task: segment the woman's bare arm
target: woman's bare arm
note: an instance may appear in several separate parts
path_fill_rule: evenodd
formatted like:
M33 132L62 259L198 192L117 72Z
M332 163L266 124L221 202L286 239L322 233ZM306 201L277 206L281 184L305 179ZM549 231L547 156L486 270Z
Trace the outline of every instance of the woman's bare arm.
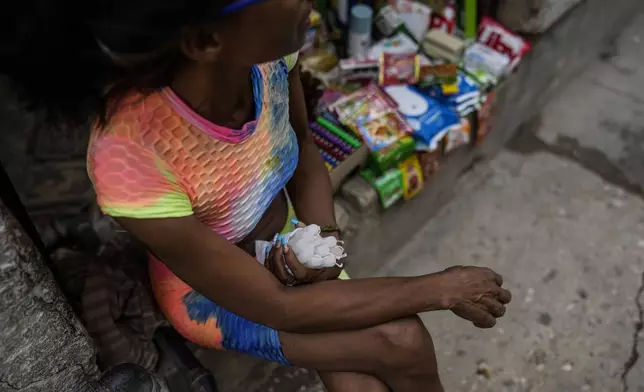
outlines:
M328 281L300 287L286 287L253 258L206 227L193 216L181 218L149 219L117 218L119 223L147 245L177 276L200 293L219 305L243 317L279 330L291 332L317 332L363 328L426 311L455 307L461 296L482 296L479 290L497 295L502 289L494 282L495 274L489 270L475 268L463 269L470 272L460 275L448 272L412 278L380 278L345 281ZM481 310L473 309L472 316L467 318L480 325L494 325L494 318ZM461 293L464 279L469 279L477 284L473 293Z
M312 134L309 128L305 98L300 72L299 62L289 74L289 109L290 121L298 140L299 150L299 157L297 169L287 185L288 192L292 199L296 215L303 222L307 224L316 224L321 227L328 226L336 226L335 214L333 200L333 191L330 176L318 149L313 140ZM333 267L314 271L315 281L334 279L340 275L342 268ZM339 238L341 233L335 232L322 235L333 235Z
M328 171L313 139L308 123L304 92L300 77L299 64L297 64L289 74L290 108L290 121L297 136L299 148L299 157L297 169L287 186L290 195L293 199L294 206L298 218L307 224L316 224L323 226L336 224L334 213L333 198L333 191Z

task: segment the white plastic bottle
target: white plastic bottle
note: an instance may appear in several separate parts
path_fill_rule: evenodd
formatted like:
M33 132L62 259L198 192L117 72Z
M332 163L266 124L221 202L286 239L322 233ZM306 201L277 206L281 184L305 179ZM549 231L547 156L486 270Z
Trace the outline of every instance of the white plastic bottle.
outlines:
M357 4L351 8L351 18L349 26L348 43L347 47L349 57L358 58L362 58L366 56L371 43L373 11L371 7L363 4Z

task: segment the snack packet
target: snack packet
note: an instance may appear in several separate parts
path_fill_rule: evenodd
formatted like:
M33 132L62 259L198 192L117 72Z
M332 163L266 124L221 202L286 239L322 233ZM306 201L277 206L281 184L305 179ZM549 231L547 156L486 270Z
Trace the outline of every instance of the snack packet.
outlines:
M380 58L380 63L379 84L383 86L401 84L413 84L417 83L419 75L420 60L419 56L415 54L407 55L394 55L386 53L383 53Z
M356 128L371 151L376 152L386 147L390 146L402 138L410 134L411 130L402 117L396 110L390 110L377 113L373 115L361 118L356 121Z
M419 84L424 87L436 84L455 84L458 80L458 68L456 64L436 64L434 65L426 65L420 67L419 76Z
M373 169L377 174L381 174L397 165L397 164L413 154L415 147L415 140L410 136L405 136L391 145L383 148L376 152L372 152L369 159L369 168Z
M373 115L379 112L390 110L396 106L395 102L383 92L381 88L374 84L370 84L338 100L329 106L329 110L335 113L338 119L345 125L353 128L357 119Z
M512 32L494 20L488 17L484 17L480 24L478 42L489 47L498 52L507 56L510 60L510 70L515 70L521 60L530 50L531 46L528 42L518 35Z
M423 188L424 184L423 173L422 168L416 156L414 154L403 162L399 164L399 168L402 173L403 199L408 200L419 194Z
M360 119L367 118L390 109L388 104L373 94L365 94L357 93L337 102L337 105L334 105L334 110L338 118L341 123L357 132L355 125Z

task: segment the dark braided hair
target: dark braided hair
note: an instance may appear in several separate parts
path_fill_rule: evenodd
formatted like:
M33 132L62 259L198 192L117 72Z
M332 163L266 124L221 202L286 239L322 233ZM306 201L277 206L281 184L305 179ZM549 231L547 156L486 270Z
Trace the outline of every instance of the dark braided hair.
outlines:
M8 20L2 23L11 30L0 37L0 74L6 74L29 109L44 111L52 122L78 125L97 120L104 122L109 114L111 102L116 102L132 89L148 91L169 85L183 57L179 45L180 34L184 28L203 26L214 23L218 10L226 4L227 0L18 0L11 9L7 7L3 12Z

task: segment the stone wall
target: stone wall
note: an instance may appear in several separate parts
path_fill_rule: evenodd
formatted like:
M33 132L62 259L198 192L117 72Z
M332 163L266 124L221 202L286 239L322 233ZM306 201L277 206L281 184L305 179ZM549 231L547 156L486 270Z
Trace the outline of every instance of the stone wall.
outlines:
M516 31L527 34L539 34L545 32L567 12L583 0L504 0L500 2L497 14L498 19L506 26Z
M63 391L87 389L87 382L98 377L93 343L57 286L52 275L35 246L4 203L0 200L0 392Z

